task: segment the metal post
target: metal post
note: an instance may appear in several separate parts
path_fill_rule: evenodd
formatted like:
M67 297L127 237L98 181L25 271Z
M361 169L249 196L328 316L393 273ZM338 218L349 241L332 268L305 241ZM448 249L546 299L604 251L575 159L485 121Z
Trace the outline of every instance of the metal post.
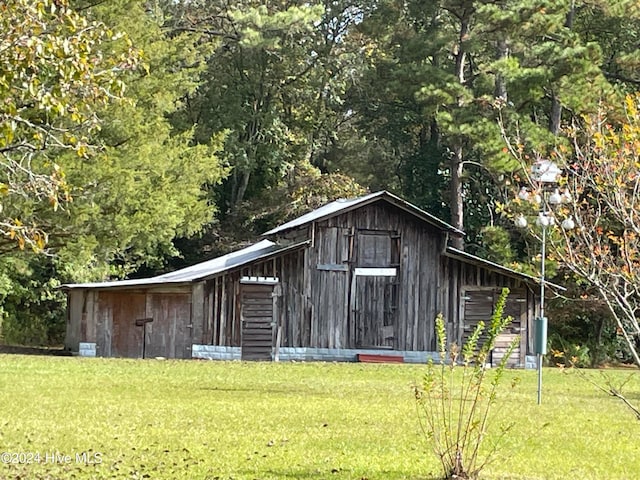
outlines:
M536 323L538 328L542 327L545 318L545 314L544 310L545 306L545 268L546 246L546 233L547 227L543 223L542 228L541 264L540 293L541 293L540 306L540 322ZM541 345L537 354L538 365L537 366L538 375L537 382L538 380L537 389L537 404L540 405L542 401L542 376L543 356L544 346ZM545 211L544 215L546 215Z

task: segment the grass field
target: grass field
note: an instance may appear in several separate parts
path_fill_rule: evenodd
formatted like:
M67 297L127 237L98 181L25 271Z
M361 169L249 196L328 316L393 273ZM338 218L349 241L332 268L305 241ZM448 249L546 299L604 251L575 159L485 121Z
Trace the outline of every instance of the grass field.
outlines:
M0 479L93 479L112 478L143 479L430 479L438 475L438 464L421 435L410 385L421 378L424 366L359 364L273 363L94 359L1 355L0 360L1 413L0 418L0 450L12 454L2 459L27 463L0 464ZM536 372L508 371L522 379L518 387L507 392L494 412L496 427L512 418L516 422L495 462L486 469L484 479L640 479L640 425L618 400L605 396L579 376L545 369L543 405L536 406ZM640 404L640 375L625 387L629 399ZM629 372L608 371L621 378Z

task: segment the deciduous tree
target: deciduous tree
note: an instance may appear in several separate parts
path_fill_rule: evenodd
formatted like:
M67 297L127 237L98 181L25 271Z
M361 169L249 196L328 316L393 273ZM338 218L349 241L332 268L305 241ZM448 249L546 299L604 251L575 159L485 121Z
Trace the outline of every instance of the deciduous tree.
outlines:
M559 145L549 155L566 169L561 187L567 190L569 202L562 204L558 215L573 218L576 228L562 232L561 236L550 236L551 251L565 267L597 292L613 315L619 332L623 336L636 365L640 365L640 207L640 95L626 97L623 108L603 104L597 112L575 122L565 133L568 143ZM510 151L524 162L540 153L527 153L525 143L520 143Z
M64 171L54 159L61 151L69 150L82 159L90 154L88 135L100 126L97 110L124 96L123 73L136 67L140 56L125 35L112 30L102 23L90 20L68 7L66 0L7 0L0 5L0 147L0 233L4 244L13 242L22 249L27 245L37 250L44 248L48 233L41 223L39 212L44 205L56 210L71 199Z

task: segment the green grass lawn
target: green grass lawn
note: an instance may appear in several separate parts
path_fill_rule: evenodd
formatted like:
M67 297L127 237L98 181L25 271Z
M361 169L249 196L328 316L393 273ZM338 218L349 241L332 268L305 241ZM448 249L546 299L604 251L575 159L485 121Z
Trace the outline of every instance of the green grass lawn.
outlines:
M1 355L0 362L1 415L0 420L0 451L30 454L33 464L0 464L0 479L126 478L131 479L430 479L438 475L438 463L420 432L411 386L421 378L425 366L360 364L274 363L93 359ZM507 377L518 375L522 380L513 392L507 386L493 417L497 428L512 418L516 422L497 458L485 471L484 479L640 479L640 424L619 400L605 396L579 376L545 369L543 405L536 405L536 371L509 371ZM640 375L626 386L628 399L640 404ZM75 454L83 454L102 463L76 462ZM608 371L621 378L629 372Z

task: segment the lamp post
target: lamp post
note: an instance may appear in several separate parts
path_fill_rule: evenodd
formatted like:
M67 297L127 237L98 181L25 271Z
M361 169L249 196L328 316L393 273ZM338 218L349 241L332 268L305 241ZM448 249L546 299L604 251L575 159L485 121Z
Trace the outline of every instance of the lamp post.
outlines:
M561 171L555 163L547 160L543 160L535 163L532 167L531 172L533 181L538 185L535 193L530 191L524 186L517 195L521 200L532 201L541 206L536 221L542 230L541 241L540 298L540 314L535 320L534 326L535 340L535 352L537 356L537 404L540 405L542 401L542 369L543 357L547 352L547 319L545 315L545 293L546 281L545 274L547 229L555 225L556 221L553 208L562 203L567 203L571 200L571 196L566 190L561 194L558 187L558 181ZM571 217L568 217L561 222L561 227L566 230L574 229L575 225ZM521 214L515 222L518 227L527 228L528 220Z

